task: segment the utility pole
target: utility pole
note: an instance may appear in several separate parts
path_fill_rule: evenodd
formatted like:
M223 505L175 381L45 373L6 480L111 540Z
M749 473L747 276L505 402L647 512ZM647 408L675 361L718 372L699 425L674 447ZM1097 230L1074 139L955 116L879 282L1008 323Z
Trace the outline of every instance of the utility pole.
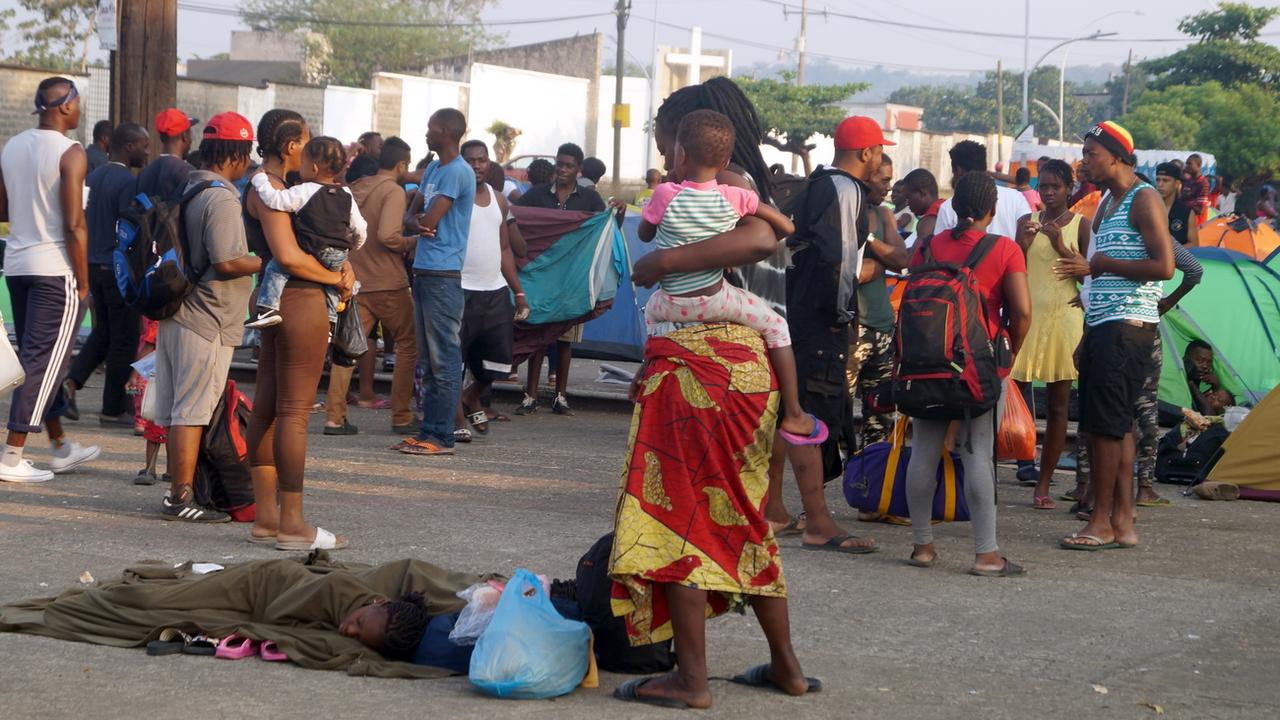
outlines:
M152 126L155 116L162 110L176 105L177 34L176 30L177 0L120 0L118 17L119 43L112 74L113 95L111 117L114 123L134 122L153 130L151 134L153 155L159 153L159 137Z
M1005 133L1004 118L1004 101L1002 60L997 60L996 76L997 112L997 130L998 134L997 149L997 157L998 163L1003 163L1003 138Z
M798 62L796 80L797 86L803 87L805 83L805 60L807 25L807 0L802 0L800 14L800 31L797 41L797 52ZM795 173L797 169L799 157L792 153L790 172Z
M1024 57L1022 79L1021 123L1024 129L1029 122L1029 78L1031 70L1029 60L1029 46L1030 24L1029 18L1030 10L1030 0L1025 0L1024 17Z
M1125 75L1124 88L1122 103L1121 115L1127 114L1130 92L1131 69L1133 49L1130 49L1128 55L1124 68Z
M618 0L616 9L617 19L617 33L615 71L615 101L613 107L613 117L614 139L612 174L613 193L618 194L620 186L620 173L622 130L624 126L623 105L625 70L625 32L630 6L630 0Z

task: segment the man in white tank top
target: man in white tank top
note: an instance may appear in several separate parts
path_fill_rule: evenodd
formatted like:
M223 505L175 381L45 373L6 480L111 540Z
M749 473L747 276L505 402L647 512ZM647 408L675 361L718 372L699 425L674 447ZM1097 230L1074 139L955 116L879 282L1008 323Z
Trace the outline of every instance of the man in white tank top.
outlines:
M481 397L494 381L508 377L512 371L514 319L528 317L528 305L520 285L508 235L508 205L500 190L494 190L485 182L490 164L488 149L483 141L471 140L461 146L462 157L476 173L476 188L461 282L465 298L460 344L463 358L475 381L465 388L461 396L456 422L455 439L462 442L470 442L472 429L482 434L487 433L489 419L481 405Z
M70 79L51 76L40 83L34 102L39 125L10 139L0 154L0 220L11 223L4 254L4 269L17 333L19 358L26 378L11 398L6 445L0 455L0 480L12 482L43 482L92 460L101 453L98 447L83 447L66 439L60 420L67 404L61 390L82 316L82 305L88 292L87 232L82 195L88 160L82 146L64 134L78 127L81 114L78 90ZM46 427L53 448L50 471L37 468L22 456L28 435Z

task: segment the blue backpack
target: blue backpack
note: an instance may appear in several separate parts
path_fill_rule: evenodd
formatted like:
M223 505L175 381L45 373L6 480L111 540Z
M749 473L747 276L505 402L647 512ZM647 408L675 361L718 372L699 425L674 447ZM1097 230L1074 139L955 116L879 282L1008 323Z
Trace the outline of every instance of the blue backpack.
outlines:
M121 216L116 228L116 243L112 253L112 265L117 286L124 302L152 320L161 320L174 316L205 270L190 267L183 210L195 196L212 187L228 187L225 183L214 180L198 182L177 199L167 199L139 194Z

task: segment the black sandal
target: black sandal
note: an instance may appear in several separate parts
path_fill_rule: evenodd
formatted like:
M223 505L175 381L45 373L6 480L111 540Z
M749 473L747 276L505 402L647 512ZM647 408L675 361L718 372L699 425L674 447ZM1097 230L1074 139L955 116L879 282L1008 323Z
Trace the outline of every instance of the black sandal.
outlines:
M731 678L731 682L757 688L772 690L790 695L775 683L769 675L770 665L766 663L754 667L743 673ZM821 692L823 687L822 681L816 678L806 677L805 679L808 683L806 694Z
M613 698L627 702L634 702L672 709L688 709L691 707L686 702L673 698L650 696L643 696L638 694L639 689L654 678L646 677L629 680L623 683L614 690Z
M488 434L489 430L488 424L490 420L486 412L482 408L480 410L467 414L466 419L474 431L482 435Z

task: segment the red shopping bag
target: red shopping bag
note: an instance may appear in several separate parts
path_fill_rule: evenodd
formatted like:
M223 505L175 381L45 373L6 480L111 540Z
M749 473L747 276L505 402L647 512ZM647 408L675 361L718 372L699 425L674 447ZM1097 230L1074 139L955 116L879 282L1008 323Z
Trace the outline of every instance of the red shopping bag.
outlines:
M1034 461L1035 457L1037 436L1037 430L1034 418L1024 400L1017 383L1011 380L1006 391L1006 401L1005 410L996 436L996 448L998 460Z

